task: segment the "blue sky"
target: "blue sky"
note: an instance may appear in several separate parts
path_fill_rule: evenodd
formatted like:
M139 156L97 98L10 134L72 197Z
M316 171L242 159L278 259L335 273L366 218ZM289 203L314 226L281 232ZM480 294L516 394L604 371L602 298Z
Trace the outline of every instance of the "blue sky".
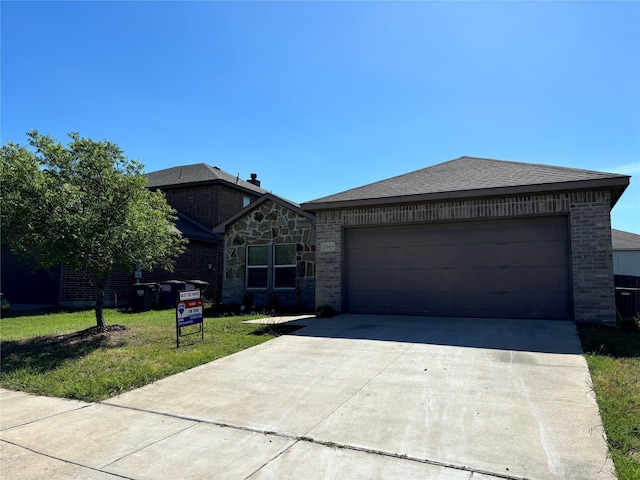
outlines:
M246 179L255 172L265 188L293 201L303 202L466 155L632 174L631 184L612 212L612 227L640 234L640 2L68 2L1 2L1 141L26 142L25 133L34 128L66 141L66 132L78 131L84 136L115 141L129 157L140 160L151 171L178 165L204 162Z

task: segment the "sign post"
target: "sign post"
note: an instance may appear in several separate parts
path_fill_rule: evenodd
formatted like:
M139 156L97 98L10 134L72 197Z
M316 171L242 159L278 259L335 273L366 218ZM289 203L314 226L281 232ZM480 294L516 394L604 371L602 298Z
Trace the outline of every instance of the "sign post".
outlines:
M179 291L179 299L176 305L176 340L177 348L179 348L180 337L200 333L203 340L204 336L203 311L203 300L200 294L200 289L185 291ZM199 325L199 330L189 333L182 333L182 328L192 325Z

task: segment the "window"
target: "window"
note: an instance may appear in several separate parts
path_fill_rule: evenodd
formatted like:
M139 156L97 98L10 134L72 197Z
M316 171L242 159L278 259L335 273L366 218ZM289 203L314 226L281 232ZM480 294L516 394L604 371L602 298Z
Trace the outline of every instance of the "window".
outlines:
M296 244L282 244L280 245L274 245L274 261L273 284L274 288L295 288L296 270Z
M243 195L243 208L248 206L251 202L251 197L245 195L244 197Z
M246 287L250 289L266 289L270 287L276 289L291 289L296 287L296 244L278 244L276 245L251 245L247 247L246 282Z
M269 245L255 245L247 247L247 277L246 275L247 288L267 288L268 280L268 263Z

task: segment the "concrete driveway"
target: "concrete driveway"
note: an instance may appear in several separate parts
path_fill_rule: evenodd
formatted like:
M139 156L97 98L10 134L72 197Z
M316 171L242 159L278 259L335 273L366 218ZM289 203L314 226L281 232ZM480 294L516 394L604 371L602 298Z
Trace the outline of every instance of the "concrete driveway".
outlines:
M301 320L307 327L285 336L97 404L39 397L4 390L1 397L0 476L5 480L16 478L149 479L451 479L455 480L524 479L614 479L589 375L574 325L569 322L347 315L329 319Z

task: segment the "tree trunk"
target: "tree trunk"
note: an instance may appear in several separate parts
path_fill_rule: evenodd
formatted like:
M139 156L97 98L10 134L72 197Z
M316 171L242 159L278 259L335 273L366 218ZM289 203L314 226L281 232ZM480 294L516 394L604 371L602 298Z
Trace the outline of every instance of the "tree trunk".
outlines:
M105 326L103 309L104 305L104 286L101 281L101 284L97 286L97 294L95 308L95 312L97 327L102 328Z
M90 271L89 274L96 289L97 294L96 299L95 308L96 324L98 328L104 328L105 326L103 309L104 307L104 303L105 289L109 274L105 275L100 275Z

